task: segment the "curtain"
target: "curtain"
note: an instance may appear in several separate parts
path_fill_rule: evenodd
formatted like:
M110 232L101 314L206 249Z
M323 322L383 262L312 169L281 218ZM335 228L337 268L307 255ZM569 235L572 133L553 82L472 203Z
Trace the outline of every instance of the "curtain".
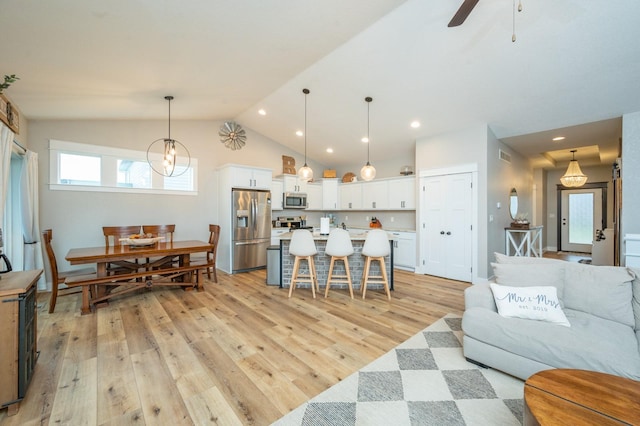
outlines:
M5 223L5 208L9 184L9 175L12 146L14 134L7 126L0 122L0 227L3 227Z
M43 253L40 241L38 179L38 154L31 151L27 151L23 164L20 181L21 192L21 211L23 232L24 250L24 270L44 269ZM38 282L38 290L48 290L45 278L41 276Z

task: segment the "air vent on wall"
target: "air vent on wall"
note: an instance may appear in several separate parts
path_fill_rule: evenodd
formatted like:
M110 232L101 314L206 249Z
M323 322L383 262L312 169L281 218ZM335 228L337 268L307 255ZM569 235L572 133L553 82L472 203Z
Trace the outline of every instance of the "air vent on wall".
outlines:
M499 159L500 159L510 164L511 162L511 155L507 153L500 149L499 150Z

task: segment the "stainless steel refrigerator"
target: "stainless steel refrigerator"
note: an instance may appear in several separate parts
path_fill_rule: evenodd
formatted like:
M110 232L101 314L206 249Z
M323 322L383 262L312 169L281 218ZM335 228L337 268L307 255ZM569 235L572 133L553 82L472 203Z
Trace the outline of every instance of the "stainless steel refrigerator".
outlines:
M233 200L232 207L233 232L232 247L232 273L265 267L267 262L267 249L270 245L271 229L271 198L270 191L264 190L254 190L232 189Z

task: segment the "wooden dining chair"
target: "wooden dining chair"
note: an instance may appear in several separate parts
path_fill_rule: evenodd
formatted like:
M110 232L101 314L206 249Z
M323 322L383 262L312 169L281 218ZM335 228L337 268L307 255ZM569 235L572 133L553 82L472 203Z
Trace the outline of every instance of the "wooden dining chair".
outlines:
M135 226L103 226L103 232L105 239L105 247L120 245L120 239L127 238L132 235L141 233L141 228L140 224Z
M171 224L167 225L142 225L142 232L148 237L154 237L152 238L160 237L164 238L164 243L173 243L173 235L175 231L175 224ZM166 268L178 262L178 257L165 257L153 259L147 258L146 261L148 270Z
M218 244L220 233L220 226L215 224L210 224L209 227L210 234L208 243L212 245L212 249L207 252L207 261L211 266L207 267L207 275L209 280L211 280L211 276L213 273L213 281L217 283L216 260Z
M141 233L141 225L136 225L134 226L103 226L103 232L105 240L105 245L107 248L111 246L116 246L121 244L120 239L128 238L132 235ZM138 270L140 266L137 262L123 261L118 261L107 265L107 275L113 275L123 273L134 272Z
M96 274L95 269L90 268L86 268L63 272L58 271L57 263L54 251L52 245L52 229L47 229L42 231L42 241L50 265L52 285L52 291L49 306L49 314L54 312L58 295L61 296L68 295L81 292L81 288L60 287L60 285L64 283L67 278L83 275Z

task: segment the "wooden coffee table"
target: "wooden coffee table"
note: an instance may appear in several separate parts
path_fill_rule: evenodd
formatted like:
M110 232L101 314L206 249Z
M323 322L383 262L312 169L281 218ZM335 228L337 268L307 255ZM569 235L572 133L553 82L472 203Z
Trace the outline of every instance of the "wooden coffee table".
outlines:
M552 369L533 374L525 383L524 394L525 405L524 420L525 425L640 425L640 382L617 376L591 371L571 369Z

